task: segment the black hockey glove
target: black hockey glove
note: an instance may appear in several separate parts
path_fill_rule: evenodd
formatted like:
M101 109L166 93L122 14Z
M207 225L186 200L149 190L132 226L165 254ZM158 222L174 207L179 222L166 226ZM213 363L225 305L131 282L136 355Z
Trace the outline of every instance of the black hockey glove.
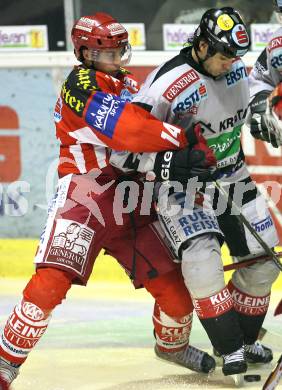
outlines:
M282 123L275 114L272 109L269 102L270 91L260 91L254 98L250 104L251 119L250 122L250 131L254 138L262 140L272 144L273 147L279 147L282 143Z
M208 146L205 139L201 134L201 130L199 125L196 125L193 131L188 132L187 137L189 144L185 149L174 151L169 151L157 153L154 169L157 181L178 181L184 184L187 183L190 178L197 177L200 182L212 181L212 174L214 173L216 165L216 160L212 150Z
M211 166L207 166L207 157L204 151L200 150L194 150L189 147L184 149L176 151L167 151L158 153L155 162L154 171L157 181L176 181L186 184L191 177L198 177L198 180L203 182L210 181L213 170Z

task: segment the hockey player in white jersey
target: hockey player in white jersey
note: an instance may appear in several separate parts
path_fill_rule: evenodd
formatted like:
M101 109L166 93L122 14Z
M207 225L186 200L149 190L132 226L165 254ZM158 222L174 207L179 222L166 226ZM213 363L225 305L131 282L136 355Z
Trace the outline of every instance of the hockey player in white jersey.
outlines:
M250 48L250 40L243 21L237 11L229 7L219 9L211 9L205 12L190 44L176 56L152 72L133 101L149 111L159 119L188 128L198 123L202 124L203 134L210 147L214 150L218 163L218 179L229 195L241 208L243 214L253 225L269 247L274 247L278 241L276 231L269 211L263 198L249 176L240 142L240 132L245 119L249 100L248 75L244 64L240 59ZM228 375L245 372L247 368L247 361L265 363L272 360L272 353L270 349L259 344L256 340L268 308L271 286L278 275L278 270L272 262L261 262L234 272L232 279L226 287L224 280L220 246L223 232L231 254L238 262L248 257L258 257L263 251L261 247L232 213L228 207L220 211L221 199L214 187L205 185L205 205L208 196L213 199L212 209L217 210L217 219L212 211L202 207L202 198L197 195L192 214L185 210L185 194L162 185L158 200L159 218L168 241L182 265L182 270L186 285L193 299L195 310L214 347L223 356L223 374ZM173 180L171 165L173 161L173 152L129 156L125 153L113 153L112 163L126 170L133 168L142 172L155 171L157 180ZM182 207L175 216L170 214L168 210L177 205ZM188 181L184 174L182 182Z
M253 136L258 139L271 143L275 147L282 145L282 125L281 118L282 110L281 103L282 87L278 84L282 82L282 26L273 35L267 46L259 56L250 74L250 92L251 96L250 111L248 114L247 123ZM273 0L274 8L277 14L277 19L282 23L282 0Z

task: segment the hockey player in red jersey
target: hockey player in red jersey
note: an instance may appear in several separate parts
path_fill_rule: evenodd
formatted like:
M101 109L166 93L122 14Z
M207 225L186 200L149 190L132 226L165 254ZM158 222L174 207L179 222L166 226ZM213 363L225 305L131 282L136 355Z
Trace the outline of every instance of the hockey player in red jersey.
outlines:
M172 179L198 176L203 181L209 178L209 170L215 163L214 157L204 140L198 127L192 128L185 133L181 128L161 122L140 107L126 102L138 89L138 85L127 71L121 68L131 58L127 32L117 21L107 14L98 13L93 16L81 17L75 24L72 31L75 54L81 65L74 67L64 83L55 108L54 118L60 145L59 180L57 190L48 210L48 218L35 257L36 271L24 289L22 298L11 314L4 328L0 342L0 390L7 389L18 374L19 368L47 328L53 309L63 301L72 284L86 285L96 258L102 248L115 257L130 276L136 288L143 286L156 298L153 319L156 342L155 350L158 356L196 371L207 373L214 369L214 359L188 344L192 318L192 304L178 267L173 261L170 253L157 233L158 224L150 201L146 216L141 210L145 192L143 182L134 177L124 183L119 171L109 164L110 148L135 152L160 152L159 164L155 168L156 177L160 180L167 175ZM130 210L130 199L126 198L126 186L134 187L137 203ZM172 157L170 166L166 164L164 150L171 150Z

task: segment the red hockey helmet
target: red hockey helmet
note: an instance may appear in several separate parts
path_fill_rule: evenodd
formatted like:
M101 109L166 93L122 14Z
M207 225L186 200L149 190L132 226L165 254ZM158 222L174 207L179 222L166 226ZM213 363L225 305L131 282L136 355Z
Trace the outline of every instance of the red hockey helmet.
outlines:
M75 49L76 55L79 60L83 61L81 54L81 48L84 47L91 51L91 59L95 62L99 62L100 53L104 50L115 50L120 49L120 64L123 66L129 63L131 56L131 48L128 39L128 33L124 27L111 16L105 13L99 12L97 14L82 17L76 21L72 29L71 36Z
M99 12L96 14L79 18L75 23L72 29L71 36L75 49L79 51L82 46L91 49L118 48L128 44L128 34L125 28L111 16L105 13Z

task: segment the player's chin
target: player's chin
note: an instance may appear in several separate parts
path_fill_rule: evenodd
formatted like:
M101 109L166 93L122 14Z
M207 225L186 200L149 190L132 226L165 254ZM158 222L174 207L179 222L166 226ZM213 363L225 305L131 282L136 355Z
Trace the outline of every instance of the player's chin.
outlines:
M113 66L110 68L108 68L108 73L114 75L120 70L120 67L118 66Z
M221 78L223 77L230 72L230 69L226 70L226 68L223 72L223 70L216 72L217 73L212 76L216 78Z

